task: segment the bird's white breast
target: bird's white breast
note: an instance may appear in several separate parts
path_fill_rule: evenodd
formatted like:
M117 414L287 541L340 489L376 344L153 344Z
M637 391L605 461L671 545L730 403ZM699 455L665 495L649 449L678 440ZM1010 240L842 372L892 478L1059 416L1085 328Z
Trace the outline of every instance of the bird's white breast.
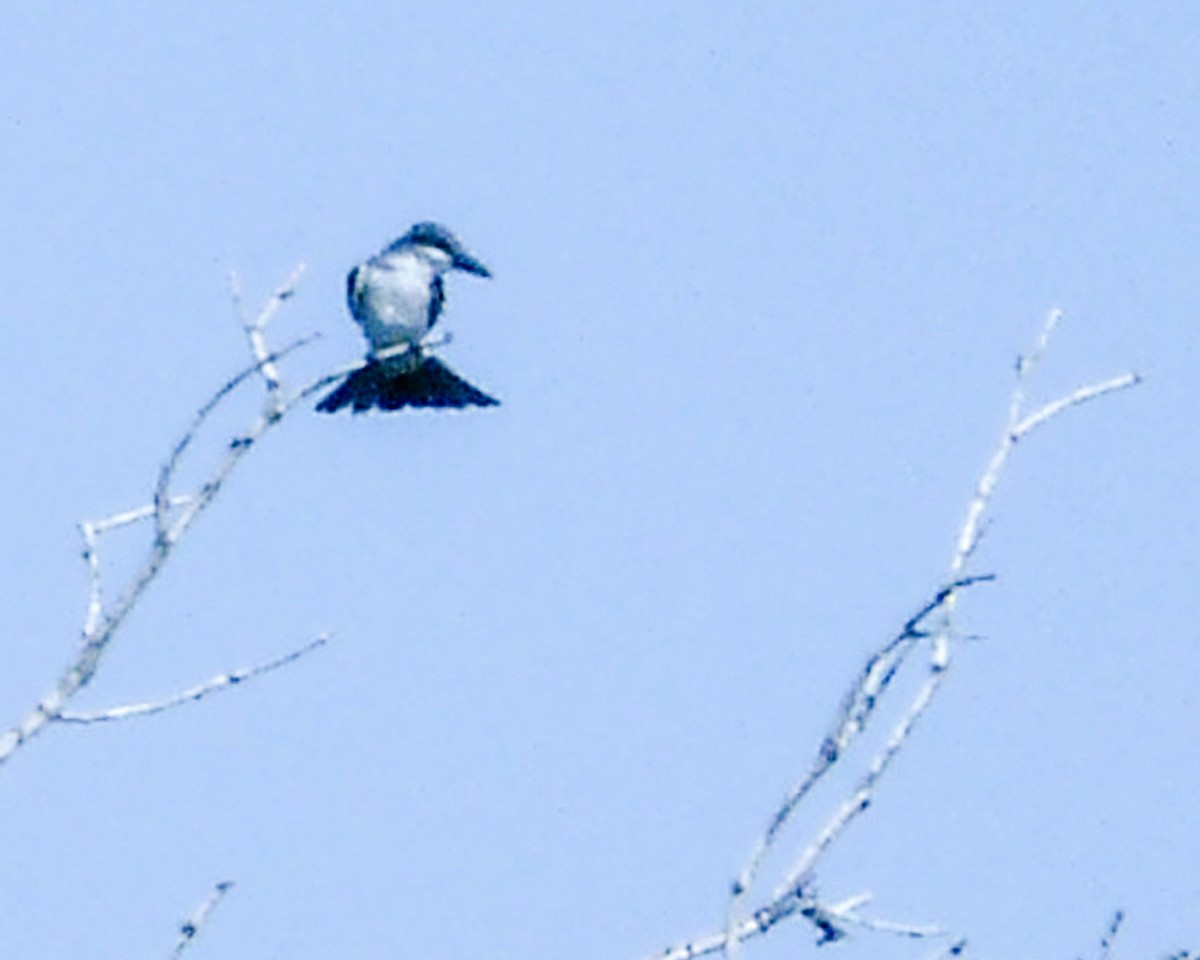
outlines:
M381 350L404 342L415 343L427 332L430 297L430 288L434 275L432 267L421 258L405 251L378 257L360 267L357 273L351 298L351 310L374 350Z

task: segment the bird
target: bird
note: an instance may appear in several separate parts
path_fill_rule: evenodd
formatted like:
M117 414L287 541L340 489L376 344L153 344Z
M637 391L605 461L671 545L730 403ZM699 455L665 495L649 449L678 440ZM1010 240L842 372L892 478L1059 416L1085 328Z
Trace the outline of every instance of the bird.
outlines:
M316 405L318 411L332 414L348 406L357 414L377 407L388 412L406 408L454 408L495 406L500 402L463 379L431 353L425 341L445 308L444 274L455 270L490 279L491 271L468 252L451 231L440 223L417 222L403 235L347 274L347 301L352 318L359 325L370 347L364 364L352 372Z

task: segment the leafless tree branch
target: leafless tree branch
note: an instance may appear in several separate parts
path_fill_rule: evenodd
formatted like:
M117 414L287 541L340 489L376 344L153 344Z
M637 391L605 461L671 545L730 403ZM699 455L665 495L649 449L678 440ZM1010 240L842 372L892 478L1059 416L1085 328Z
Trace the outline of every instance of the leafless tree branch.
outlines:
M174 948L168 956L169 960L175 960L184 954L205 926L213 910L218 906L234 885L233 881L223 881L216 884L209 895L186 920L180 924L178 938Z
M67 703L93 680L102 659L125 620L167 564L185 533L221 490L227 479L258 442L296 406L342 375L343 370L318 378L289 397L285 392L277 362L313 338L300 339L274 352L265 339L268 322L294 293L303 268L297 268L271 296L258 314L251 318L242 307L240 293L234 288L234 298L254 362L223 384L198 411L160 467L151 504L79 525L87 574L87 596L80 648L48 693L0 738L0 765L17 750L53 722L91 723L156 713L276 669L321 646L326 640L321 638L277 660L250 669L223 674L162 701L142 703L89 714L66 712ZM266 397L250 429L229 441L222 456L207 477L195 490L180 494L172 489L180 464L214 411L238 388L257 375L263 379ZM152 518L153 538L145 560L113 602L106 606L100 540L105 533Z
M1098 960L1111 960L1116 939L1124 919L1124 911L1116 910L1101 940Z
M87 724L115 721L156 714L190 702L198 701L211 694L288 665L327 643L328 635L321 635L308 643L268 662L218 675L210 679L162 700L117 706L98 711L78 712L63 710L58 719L64 723Z
M955 960L958 958L965 957L968 942L965 938L961 938L952 943L929 958L929 960Z
M1032 352L1018 360L1007 426L996 449L980 477L955 542L948 579L895 636L871 655L843 698L830 733L824 738L808 770L787 794L733 884L724 930L670 949L660 956L678 960L723 951L730 960L739 960L742 941L763 934L783 920L796 914L806 918L817 930L820 942L839 939L850 925L906 936L932 936L942 931L881 920L863 921L854 910L861 898L835 906L821 905L816 896L816 869L820 859L872 803L877 786L907 743L943 684L950 668L953 642L957 637L952 617L966 588L993 576L967 574L967 566L981 540L992 499L1012 451L1020 440L1064 411L1141 382L1134 372L1084 386L1027 414L1024 392L1062 315L1059 310L1048 313ZM763 905L751 911L749 905L763 861L814 786L839 762L859 735L866 730L910 652L924 646L930 653L927 676L848 796L834 810ZM960 956L965 949L965 940L956 941L941 956Z

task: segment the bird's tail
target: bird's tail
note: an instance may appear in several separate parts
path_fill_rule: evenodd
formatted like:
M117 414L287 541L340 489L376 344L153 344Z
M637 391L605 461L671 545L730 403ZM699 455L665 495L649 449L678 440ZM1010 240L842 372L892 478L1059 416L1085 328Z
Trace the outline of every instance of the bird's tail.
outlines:
M350 405L356 414L376 407L388 411L411 407L438 408L461 408L469 406L493 406L499 402L456 375L451 369L433 356L425 356L415 368L405 370L371 359L362 367L347 376L345 380L318 403L316 409L330 414Z

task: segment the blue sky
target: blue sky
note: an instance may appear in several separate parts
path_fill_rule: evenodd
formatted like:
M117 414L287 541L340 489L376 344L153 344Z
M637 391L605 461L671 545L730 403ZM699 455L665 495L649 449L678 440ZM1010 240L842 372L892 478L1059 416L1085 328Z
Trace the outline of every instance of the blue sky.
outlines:
M504 403L493 411L350 418L298 413L254 453L138 611L84 700L93 708L165 695L220 671L276 656L327 629L335 643L281 674L164 717L91 730L55 729L0 769L6 864L0 945L6 958L162 956L180 919L222 878L239 882L193 951L194 957L637 957L721 923L728 885L782 793L810 758L851 675L942 579L971 489L1003 426L1015 359L1052 306L1066 315L1034 391L1041 399L1131 368L1148 377L1140 389L1074 412L1018 450L977 563L1000 578L969 596L952 681L865 819L826 862L820 882L830 901L870 890L876 916L945 925L983 956L1074 956L1093 948L1113 908L1126 909L1125 956L1197 947L1200 841L1194 679L1199 674L1196 455L1200 345L1200 10L1187 3L596 4L355 2L331 4L54 3L0 8L0 269L6 316L0 353L2 574L0 706L15 721L68 659L83 619L84 579L74 524L146 502L160 460L201 402L246 360L225 280L233 269L256 304L301 260L308 270L275 335L323 334L286 366L293 385L354 359L363 346L343 307L344 272L421 218L447 222L496 275L450 283L446 361ZM861 933L830 956L922 956L929 948ZM753 957L795 956L813 939L799 924L750 949ZM115 583L145 544L130 530L107 543ZM831 788L784 843L797 851L840 794ZM253 416L248 396L220 428Z

